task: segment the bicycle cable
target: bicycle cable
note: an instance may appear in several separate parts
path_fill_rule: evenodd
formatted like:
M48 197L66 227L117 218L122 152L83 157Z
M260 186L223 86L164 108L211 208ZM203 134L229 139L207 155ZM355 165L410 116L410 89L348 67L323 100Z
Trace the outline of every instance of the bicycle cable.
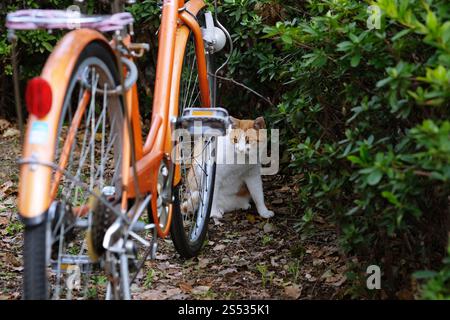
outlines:
M217 78L219 71L220 71L229 63L234 48L233 46L233 42L230 34L226 28L221 24L218 18L218 9L217 0L214 0L214 18L218 26L225 34L229 42L230 47L229 51L229 55L223 64L215 71L213 82L214 80L213 88L215 92L217 89ZM213 107L216 107L216 94L214 91L213 98Z

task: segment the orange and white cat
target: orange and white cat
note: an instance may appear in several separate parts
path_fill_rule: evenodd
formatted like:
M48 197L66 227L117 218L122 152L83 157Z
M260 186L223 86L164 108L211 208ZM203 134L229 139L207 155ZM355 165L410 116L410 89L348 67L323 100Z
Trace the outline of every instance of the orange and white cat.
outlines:
M266 147L266 141L261 141L265 135L260 135L259 130L266 128L264 118L260 117L254 120L240 120L230 116L231 124L226 136L218 137L217 145L216 172L214 194L211 212L211 217L217 219L222 218L224 213L241 209L246 210L250 208L250 200L253 199L259 215L264 218L270 218L275 214L267 208L264 201L264 196L261 175L261 165L257 159L258 148ZM198 206L198 192L191 190L191 198L183 203L181 207L185 215ZM194 170L190 171L188 180L194 181ZM249 159L256 159L252 161Z

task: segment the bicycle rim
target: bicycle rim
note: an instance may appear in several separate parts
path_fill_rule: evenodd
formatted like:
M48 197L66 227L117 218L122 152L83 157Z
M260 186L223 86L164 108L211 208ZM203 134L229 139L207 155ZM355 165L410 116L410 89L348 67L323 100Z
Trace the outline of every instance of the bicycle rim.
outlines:
M98 298L102 296L106 286L107 279L99 264L93 263L88 253L89 244L86 236L92 229L93 213L98 203L98 197L102 197L114 208L121 192L121 181L120 177L123 124L123 110L117 96L108 96L107 91L117 86L117 72L113 69L114 61L110 53L102 46L93 44L81 54L68 85L61 115L56 145L52 185L53 197L46 224L46 254L47 268L46 273L50 299L59 299ZM109 195L108 200L103 194L106 190ZM110 190L114 190L113 196Z
M192 137L181 137L176 141L178 148L178 155L176 160L180 167L181 180L176 189L175 204L179 210L175 210L174 215L179 214L177 218L173 217L174 227L171 234L178 252L183 256L188 257L198 254L206 234L213 194L215 171L215 151L216 141L214 137ZM178 116L180 116L186 108L200 107L200 92L198 79L197 64L193 35L191 34L187 41L180 79Z

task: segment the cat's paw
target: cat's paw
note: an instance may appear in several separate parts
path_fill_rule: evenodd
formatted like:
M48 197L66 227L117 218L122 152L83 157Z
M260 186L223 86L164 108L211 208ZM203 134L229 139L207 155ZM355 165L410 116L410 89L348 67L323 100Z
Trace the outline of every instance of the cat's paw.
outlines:
M267 219L268 219L274 216L274 212L270 210L266 209L259 212L258 212L261 217Z
M251 208L251 204L249 203L246 204L241 207L242 210L247 210Z

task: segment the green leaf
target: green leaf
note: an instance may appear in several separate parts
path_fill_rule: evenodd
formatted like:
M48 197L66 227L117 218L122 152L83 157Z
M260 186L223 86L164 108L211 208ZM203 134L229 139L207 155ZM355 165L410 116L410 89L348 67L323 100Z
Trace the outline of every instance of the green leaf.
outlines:
M352 41L354 43L359 43L359 38L355 35L351 33L350 32L349 37Z
M53 47L50 43L46 42L42 42L44 43L42 44L44 48L48 51L52 51Z
M337 51L349 51L352 47L353 49L353 43L349 41L344 41L337 44Z
M359 65L361 58L361 54L356 54L356 55L352 57L351 62L351 66L353 67L357 67Z
M291 36L287 34L282 34L281 36L281 40L285 43L291 45L293 42L293 40Z
M392 41L396 41L403 37L404 36L410 33L411 31L411 29L407 29L403 30L399 32L394 36L392 37Z
M383 79L377 82L376 85L379 88L384 86L393 80L391 77L390 77Z
M383 175L383 173L379 170L375 170L370 174L368 175L367 179L367 183L372 186L373 186L379 183Z
M418 271L414 273L413 272L413 277L417 279L428 279L433 277L437 275L437 272L428 270L423 270L425 271Z
M391 192L387 191L383 191L382 193L382 197L386 198L390 203L396 206L399 206L400 204L396 196Z
M426 22L427 27L430 31L435 32L437 28L438 24L438 21L436 15L431 11L429 11L427 15Z
M363 164L362 160L358 157L353 155L351 155L347 157L348 160L354 164L358 164L362 165Z

